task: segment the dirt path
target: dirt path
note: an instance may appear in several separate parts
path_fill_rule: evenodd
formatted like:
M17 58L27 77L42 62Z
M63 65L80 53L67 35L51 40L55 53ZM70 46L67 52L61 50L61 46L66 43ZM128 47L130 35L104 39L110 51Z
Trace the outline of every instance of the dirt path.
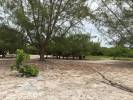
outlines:
M39 76L35 78L24 78L16 77L15 74L17 72L11 72L8 67L9 66L11 62L10 61L2 62L0 66L0 100L133 100L133 94L121 90L102 83L102 78L97 75L94 71L90 69L90 67L94 67L98 70L103 73L109 78L120 83L133 87L133 62L108 61L90 61L68 60L47 60L46 62L42 63L39 62L35 60L33 60L29 63L33 63L39 66L40 66L40 71L41 69ZM5 63L8 62L8 64Z

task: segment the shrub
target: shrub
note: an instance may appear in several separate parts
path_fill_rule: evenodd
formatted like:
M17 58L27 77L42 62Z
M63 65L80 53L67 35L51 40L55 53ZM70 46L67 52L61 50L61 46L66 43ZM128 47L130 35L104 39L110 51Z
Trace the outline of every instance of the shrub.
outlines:
M103 52L104 56L109 56L114 57L114 59L117 57L133 57L133 50L128 48L120 47L114 47L110 48L103 48Z
M100 43L95 43L91 42L89 46L89 51L90 55L97 56L103 55L103 50L100 46Z
M20 73L22 73L22 76L27 76L28 77L33 76L37 76L39 72L38 68L34 65L27 65L20 67L19 72Z
M37 76L39 72L39 69L34 65L27 65L26 62L30 59L29 55L24 52L23 50L19 49L18 48L16 55L16 64L11 66L11 69L14 70L14 69L18 71L18 72L22 74L22 76L27 76L28 77L33 76Z
M133 50L131 48L128 52L128 57L132 57L133 59Z
M17 69L20 69L18 68L30 59L30 58L31 57L22 50L23 49L18 49L16 55L16 65Z
M10 66L11 70L17 70L16 65L17 64L14 64Z
M37 47L36 49L34 46L26 45L28 46L24 49L26 53L33 54L37 55L38 53Z

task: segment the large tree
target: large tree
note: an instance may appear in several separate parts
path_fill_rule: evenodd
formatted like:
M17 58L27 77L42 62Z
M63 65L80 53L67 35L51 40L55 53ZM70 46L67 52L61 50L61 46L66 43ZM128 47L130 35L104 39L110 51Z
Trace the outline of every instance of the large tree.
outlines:
M20 48L19 49L24 47L24 41L25 43L23 34L17 31L16 30L5 25L1 25L0 28L0 51L2 55L2 57L5 57L7 51L8 52L14 53L16 50L16 49Z
M133 48L133 1L131 0L96 0L98 5L96 9L95 9L93 13L95 17L92 18L94 18L93 20L100 31L104 32L104 34L112 40L111 43L112 43L116 46L119 46Z
M74 28L78 25L82 23L82 20L86 18L88 15L89 9L87 6L87 0L1 0L2 7L4 11L5 15L9 16L10 23L11 23L18 27L17 28L20 32L20 30L28 37L29 41L29 43L37 48L40 56L40 60L44 60L44 54L47 47L48 42L54 35L59 34L63 34L67 33L70 29Z
M85 34L77 33L79 34L75 33L77 34L70 33L70 34L65 35L67 36L56 36L49 42L50 44L48 50L48 52L49 54L57 56L57 58L60 58L61 56L64 57L73 57L73 59L77 57L77 58L82 59L87 55L89 51L89 47L92 43L90 41L90 34Z

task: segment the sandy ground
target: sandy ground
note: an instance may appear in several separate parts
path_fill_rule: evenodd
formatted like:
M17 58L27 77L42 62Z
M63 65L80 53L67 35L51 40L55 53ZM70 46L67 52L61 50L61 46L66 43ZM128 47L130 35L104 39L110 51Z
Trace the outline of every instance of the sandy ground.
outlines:
M48 60L45 62L41 63L37 60L33 60L29 63L34 63L40 67L40 72L38 77L32 78L24 78L18 77L16 76L16 72L12 71L10 71L9 67L12 62L12 61L7 59L5 60L0 60L0 100L133 100L133 94L108 85L101 82L103 80L98 74L93 71L90 67L94 67L110 79L119 83L122 84L126 85L132 88L133 88L133 62L119 61L89 61L69 60Z

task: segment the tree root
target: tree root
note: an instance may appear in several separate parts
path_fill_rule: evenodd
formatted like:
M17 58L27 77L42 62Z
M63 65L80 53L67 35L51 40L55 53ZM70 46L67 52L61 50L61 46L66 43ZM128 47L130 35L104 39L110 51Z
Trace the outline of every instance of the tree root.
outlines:
M104 81L101 81L101 82L114 87L122 90L128 92L133 93L133 88L131 88L122 84L120 84L109 79L103 74L95 69L91 67L92 70L94 71L104 79Z

